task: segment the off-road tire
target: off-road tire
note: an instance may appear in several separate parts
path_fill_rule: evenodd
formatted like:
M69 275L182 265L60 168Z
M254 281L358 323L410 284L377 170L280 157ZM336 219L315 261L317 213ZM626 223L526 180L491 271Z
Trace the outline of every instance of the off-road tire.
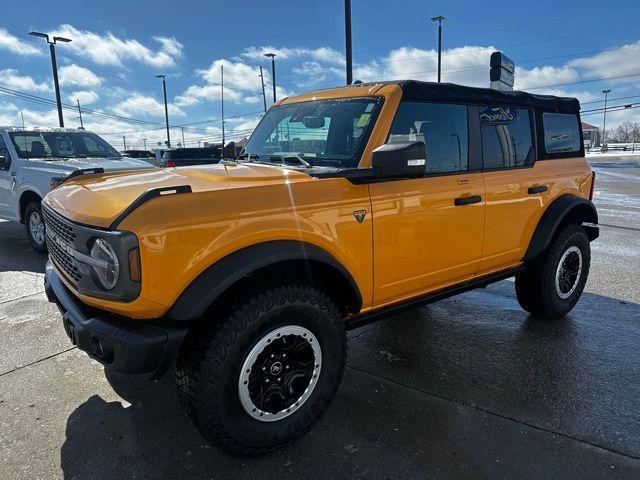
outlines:
M35 214L39 215L40 221L44 223L41 207L41 203L38 199L38 201L33 201L26 206L24 217L24 223L27 237L33 249L41 253L46 253L47 249L46 238L41 242L37 241L34 237L34 235L31 230L31 216Z
M566 315L577 303L582 293L587 280L590 264L590 246L588 237L583 227L577 223L566 226L555 238L547 250L537 259L526 267L525 271L516 275L515 286L517 299L521 307L533 315L550 319L557 319ZM564 253L571 247L577 247L580 251L582 258L582 267L575 289L568 298L563 299L558 293L556 287L556 271Z
M346 337L344 321L335 303L325 294L311 287L299 285L291 285L272 288L251 296L230 309L221 322L206 322L186 340L178 357L176 369L176 379L179 396L193 422L205 438L230 453L241 456L255 456L267 453L297 439L310 429L321 416L334 396L343 374L346 358ZM238 391L238 381L243 362L254 345L269 332L286 325L296 325L306 328L314 334L322 350L322 367L314 389L306 401L288 417L273 422L261 422L251 417L242 407Z

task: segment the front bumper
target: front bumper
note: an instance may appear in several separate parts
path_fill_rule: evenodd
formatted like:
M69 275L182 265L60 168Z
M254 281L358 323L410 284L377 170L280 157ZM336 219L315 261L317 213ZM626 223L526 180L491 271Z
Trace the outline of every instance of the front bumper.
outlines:
M61 312L65 331L73 344L107 367L118 372L134 374L150 374L154 377L158 377L164 373L174 360L187 332L187 327L160 320L141 322L125 318L84 305L65 287L50 261L46 264L45 291L49 301L56 304Z

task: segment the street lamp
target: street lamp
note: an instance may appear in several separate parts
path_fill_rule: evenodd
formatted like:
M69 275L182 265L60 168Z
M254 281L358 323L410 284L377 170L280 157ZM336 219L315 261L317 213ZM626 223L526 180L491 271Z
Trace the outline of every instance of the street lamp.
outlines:
M275 66L275 58L276 54L270 52L263 55L271 58L272 66L272 79L273 97L273 101L275 104L276 100L276 87Z
M167 92L166 94L166 77L163 73L155 76L157 78L162 78L163 88L164 103L165 113L166 131L167 135L167 147L169 148L171 147L170 140L169 122L168 117Z
M44 38L49 43L51 58L53 75L55 90L57 107L60 127L64 127L61 99L56 60L55 47L56 42L62 42L66 43L72 41L69 39L64 37L54 36L50 39L49 35L44 33L32 31L28 33L33 36Z
M611 89L602 90L602 94L603 92L605 96L604 103L604 108L603 127L603 147L606 147L606 121L607 101L607 97L609 92L610 94L611 90Z
M441 81L441 62L442 40L442 21L446 18L443 16L436 16L431 18L431 20L438 23L438 69L437 80L439 84Z

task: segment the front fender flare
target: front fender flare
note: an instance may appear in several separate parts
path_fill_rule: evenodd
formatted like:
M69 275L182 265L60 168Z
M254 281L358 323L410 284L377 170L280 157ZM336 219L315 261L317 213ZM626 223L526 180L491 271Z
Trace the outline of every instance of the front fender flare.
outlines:
M200 317L217 298L237 281L263 267L286 261L295 260L313 261L323 263L335 269L345 277L355 292L358 302L362 305L362 297L356 282L346 268L332 255L322 248L302 241L284 240L260 243L241 249L226 256L216 262L199 275L182 293L166 314L170 318L183 321Z

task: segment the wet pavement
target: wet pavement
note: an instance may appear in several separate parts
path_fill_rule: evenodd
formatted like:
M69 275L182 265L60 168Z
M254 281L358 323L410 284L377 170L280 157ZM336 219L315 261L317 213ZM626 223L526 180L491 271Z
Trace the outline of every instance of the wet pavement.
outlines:
M59 315L42 294L43 256L30 251L21 226L0 221L0 479L233 478L545 478L640 478L640 287L640 162L633 158L598 157L591 162L597 173L596 202L600 212L601 236L592 246L592 272L582 299L568 318L555 322L531 318L517 306L511 281L505 281L349 332L349 364L335 401L317 426L298 442L267 457L248 460L229 457L208 446L180 412L170 375L155 382L106 374L99 365L71 347L59 323Z

